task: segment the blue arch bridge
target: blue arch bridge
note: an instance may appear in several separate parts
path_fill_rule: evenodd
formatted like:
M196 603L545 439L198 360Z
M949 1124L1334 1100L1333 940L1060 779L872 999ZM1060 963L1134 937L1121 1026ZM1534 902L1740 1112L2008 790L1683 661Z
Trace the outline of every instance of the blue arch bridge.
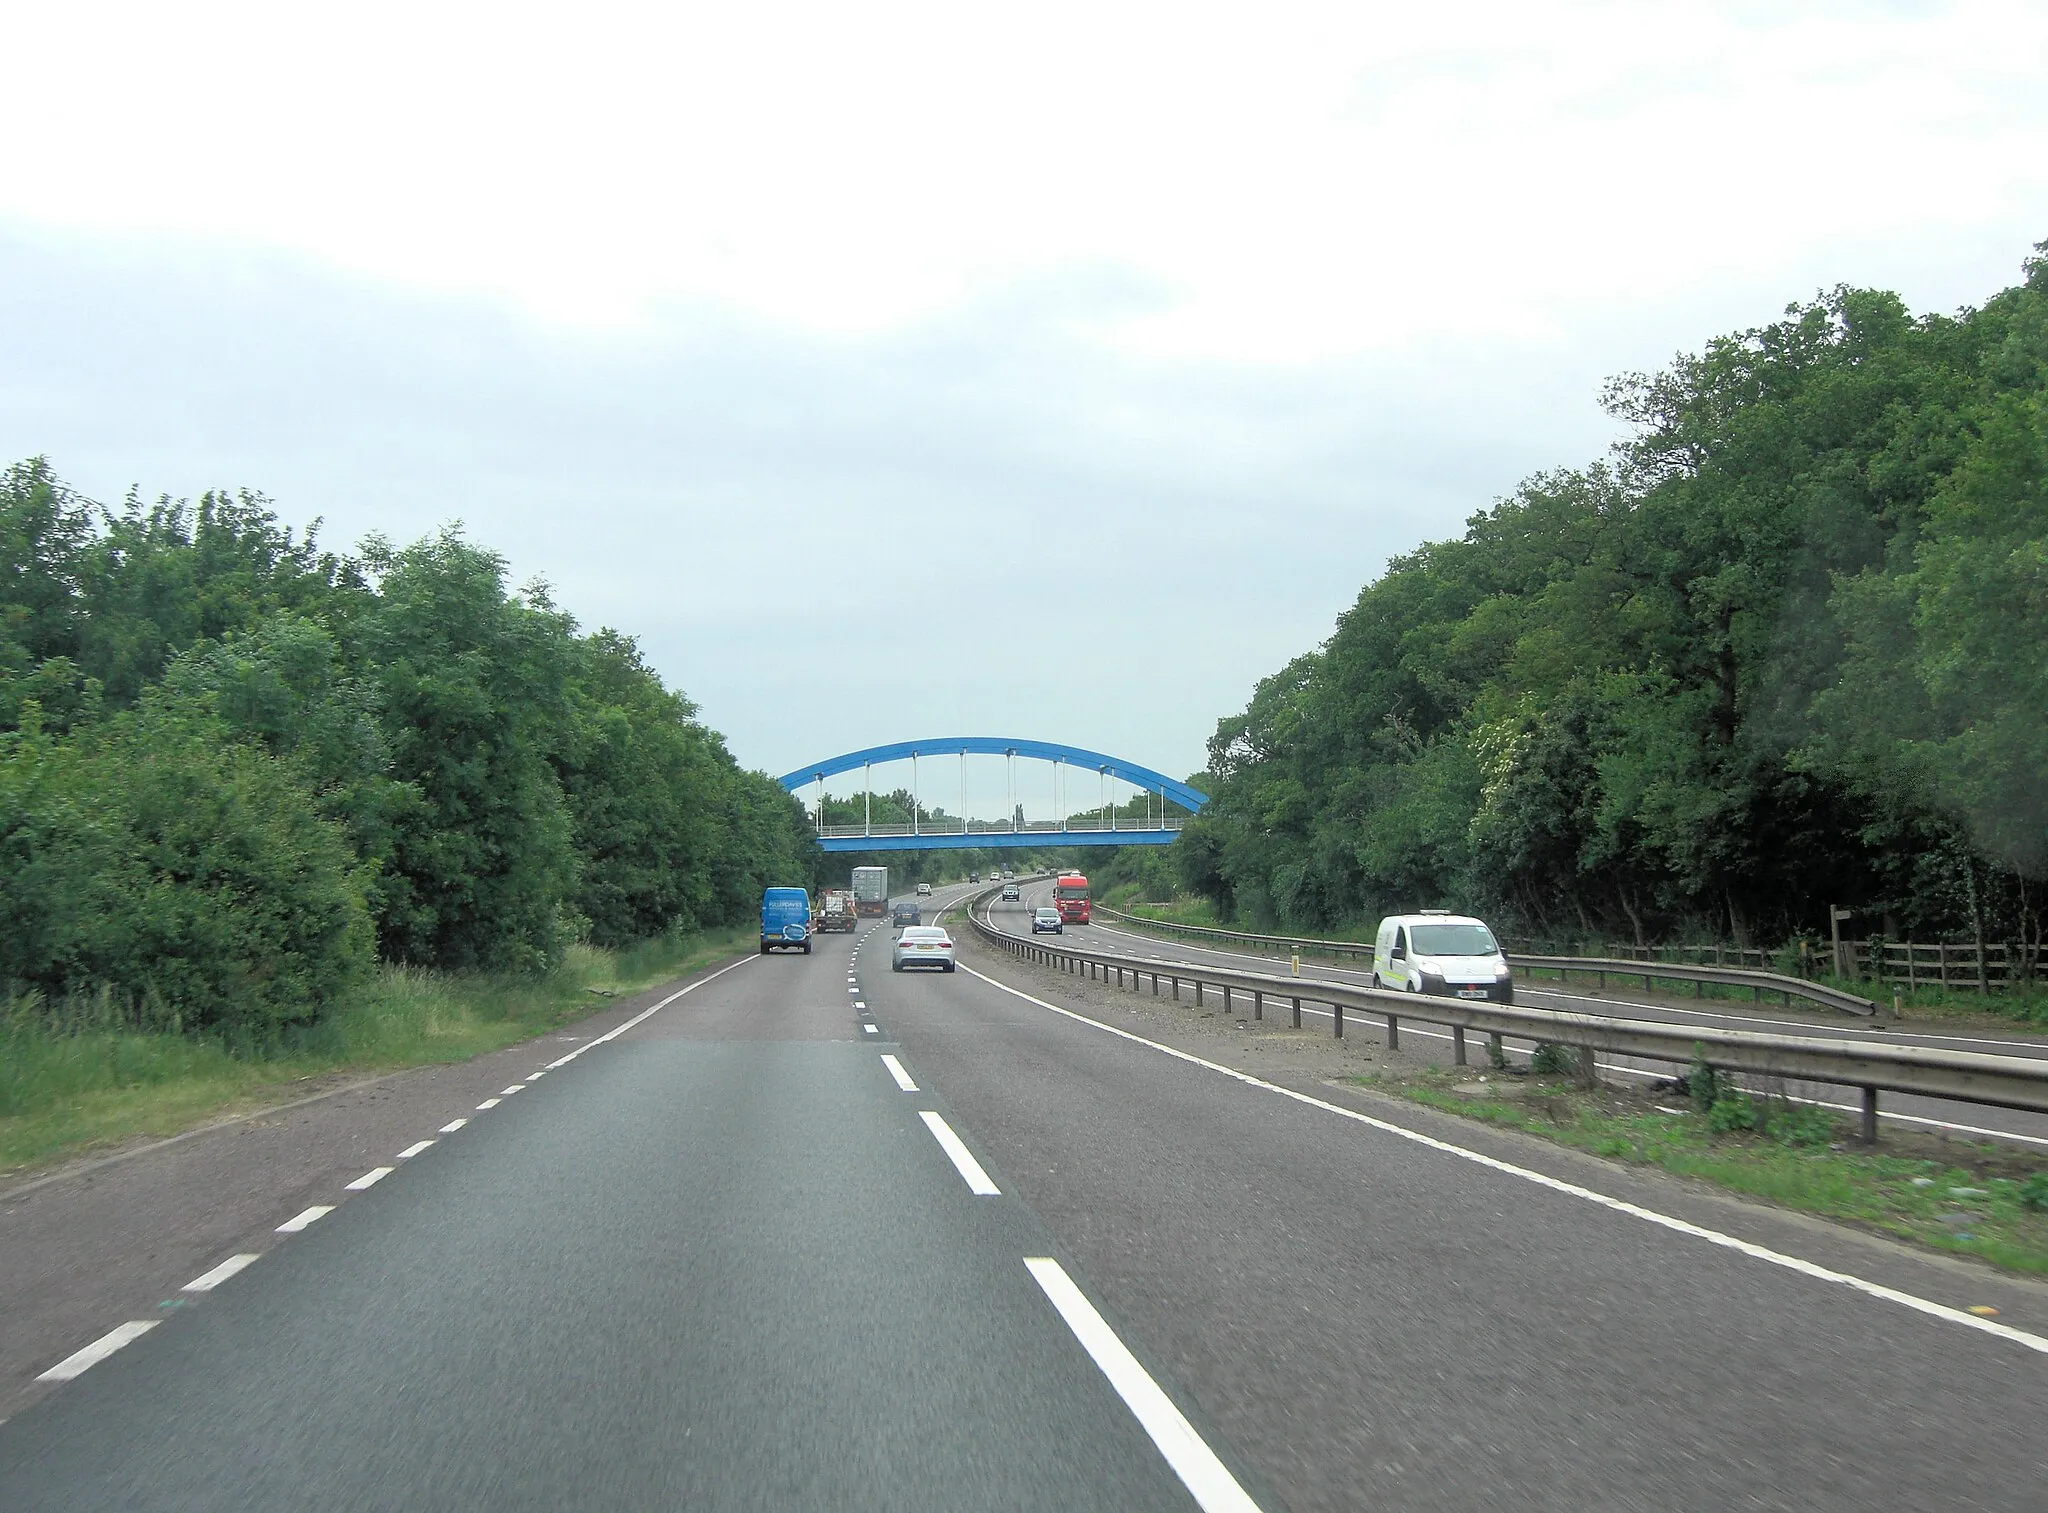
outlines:
M952 737L895 743L852 752L807 765L780 777L781 786L802 798L807 787L816 791L809 810L825 851L874 851L1062 845L1158 845L1170 843L1181 830L1185 815L1200 811L1208 796L1151 768L1098 752L1051 742L984 737ZM1009 794L1003 820L968 819L966 758L971 755L1005 757ZM905 760L911 764L912 819L907 823L876 823L873 818L871 768ZM1052 764L1053 806L1050 818L1022 820L1017 802L1016 764L1019 759ZM862 774L862 818L859 824L823 824L826 779L856 771ZM935 818L921 813L922 797L939 797L939 788L924 789L926 780L951 786L949 758L957 758L961 814ZM1109 801L1108 783L1113 778L1147 794L1146 816L1142 822ZM1068 809L1069 783L1081 781L1083 809ZM1092 776L1100 803L1087 811L1085 790Z

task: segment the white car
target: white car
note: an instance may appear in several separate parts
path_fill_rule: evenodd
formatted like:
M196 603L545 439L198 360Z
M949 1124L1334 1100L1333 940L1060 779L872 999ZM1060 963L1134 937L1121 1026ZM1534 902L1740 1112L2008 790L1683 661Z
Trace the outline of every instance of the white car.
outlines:
M892 971L901 972L913 967L936 967L948 973L955 971L954 944L945 928L937 926L912 926L904 929L894 942L891 963Z
M1378 988L1513 1004L1513 978L1502 948L1483 921L1442 911L1426 911L1382 919L1375 940L1371 985Z
M932 886L928 883L921 882L916 885L915 894L920 897L930 896L932 893Z

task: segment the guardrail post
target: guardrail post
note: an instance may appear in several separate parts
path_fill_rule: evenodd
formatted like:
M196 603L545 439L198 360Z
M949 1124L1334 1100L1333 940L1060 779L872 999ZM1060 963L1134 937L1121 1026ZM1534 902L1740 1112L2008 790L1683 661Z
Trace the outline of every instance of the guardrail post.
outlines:
M1878 1137L1878 1088L1866 1086L1862 1088L1859 1136L1860 1142L1866 1145L1876 1145Z
M1254 990L1254 1005L1253 1016L1254 1020L1263 1020L1263 995L1262 991Z
M1386 1017L1386 1033L1387 1045L1390 1050L1399 1050L1399 1018L1389 1013Z
M1194 979L1195 993L1195 1003L1197 1007L1205 1006L1204 985L1202 980Z
M1223 990L1224 994L1223 1011L1227 1018L1233 1013L1233 994L1232 989L1229 985L1225 985Z
M1332 1006L1334 1018L1334 1038L1342 1038L1344 1031L1344 1010L1341 1002L1333 1002Z
M1460 1066L1467 1065L1467 1052L1464 1026L1454 1026L1452 1032L1454 1056L1454 1064Z
M1291 999L1292 1007L1292 1027L1299 1030L1302 1026L1302 1001L1298 996Z
M1176 975L1170 976L1171 990L1171 994L1173 1001L1179 1001L1180 997L1180 981Z
M1502 1035L1498 1032L1489 1032L1487 1036L1489 1063L1495 1066L1505 1065L1505 1055Z
M1594 1048L1589 1046L1580 1048L1579 1059L1579 1083L1581 1087L1589 1089L1598 1087L1597 1067Z
M1155 970L1151 975L1152 996L1156 997L1160 996L1159 975Z

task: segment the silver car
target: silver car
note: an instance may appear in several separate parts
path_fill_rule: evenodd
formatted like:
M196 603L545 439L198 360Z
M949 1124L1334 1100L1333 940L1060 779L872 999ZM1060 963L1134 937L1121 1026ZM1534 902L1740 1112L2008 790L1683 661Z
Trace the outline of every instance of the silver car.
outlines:
M948 973L955 971L954 944L946 930L939 926L912 926L904 929L894 942L891 963L892 971L901 972L914 967L936 967Z

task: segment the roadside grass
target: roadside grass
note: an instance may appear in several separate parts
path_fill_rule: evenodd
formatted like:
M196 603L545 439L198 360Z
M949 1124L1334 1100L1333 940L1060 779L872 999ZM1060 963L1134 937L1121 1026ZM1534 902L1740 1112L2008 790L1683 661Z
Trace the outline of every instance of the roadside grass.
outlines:
M237 1051L216 1039L126 1028L91 1003L61 1005L53 1016L29 998L0 1002L0 1175L139 1138L162 1137L247 1110L290 1100L363 1075L467 1059L503 1048L591 1014L613 997L628 995L753 945L752 926L644 941L615 951L575 945L554 973L532 978L457 974L383 965L338 1012L281 1044L258 1052Z
M2048 1160L1996 1144L1886 1131L1880 1147L1870 1151L1849 1145L1850 1126L1808 1106L1754 1095L1755 1128L1717 1129L1707 1113L1675 1107L1684 1097L1607 1086L1587 1091L1567 1081L1487 1073L1482 1084L1471 1074L1430 1067L1410 1077L1358 1077L1351 1081L1455 1115L1513 1129L1613 1160L1654 1167L1789 1209L1837 1220L1942 1251L1969 1255L2014 1273L2048 1276Z

